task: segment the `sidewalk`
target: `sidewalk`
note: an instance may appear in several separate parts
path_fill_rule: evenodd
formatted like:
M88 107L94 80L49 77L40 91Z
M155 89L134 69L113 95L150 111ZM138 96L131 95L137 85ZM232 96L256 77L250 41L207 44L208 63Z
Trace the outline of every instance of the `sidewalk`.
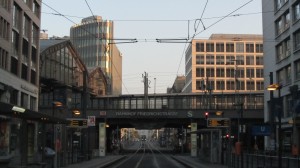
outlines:
M110 155L103 157L99 157L92 159L88 161L81 162L79 163L67 165L66 167L63 168L100 168L108 165L119 160L124 158L126 156L116 155Z
M173 158L184 165L185 165L192 168L228 168L227 166L219 164L205 163L207 162L201 161L198 157L194 157L182 155L175 155L171 157Z

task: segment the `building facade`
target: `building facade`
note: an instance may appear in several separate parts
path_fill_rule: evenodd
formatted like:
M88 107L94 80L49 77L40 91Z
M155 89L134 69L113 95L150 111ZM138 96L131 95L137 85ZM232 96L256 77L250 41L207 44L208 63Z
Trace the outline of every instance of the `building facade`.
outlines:
M40 130L38 123L46 116L38 112L39 74L39 39L41 8L41 1L35 0L2 0L0 4L0 75L0 128L1 132L0 137L0 165L26 165L30 163L38 161L40 153L38 140L41 138L38 134Z
M71 41L75 47L88 69L93 69L99 66L104 73L107 79L108 84L107 93L109 95L120 95L122 92L122 56L118 49L113 41L113 22L108 20L104 20L99 16L93 16L86 18L82 19L81 24L78 24L71 27L70 32L70 37Z
M262 35L241 35L219 34L214 34L208 39L202 40L198 39L193 40L186 52L186 85L182 92L190 92L194 93L201 92L204 90L211 90L215 93L228 93L237 91L240 92L263 91L264 84L263 73L263 50Z
M300 108L299 101L300 67L300 21L300 0L275 0L273 1L262 1L263 24L264 56L265 97L264 106L265 122L273 123L274 131L274 135L268 138L267 146L274 148L278 147L280 140L284 148L282 149L287 152L291 152L293 146L295 151L299 151L299 124L298 124ZM270 91L265 88L272 85L277 86L275 91ZM276 130L279 126L283 129L276 132ZM274 109L274 103L278 104ZM273 12L266 12L268 11L275 11Z

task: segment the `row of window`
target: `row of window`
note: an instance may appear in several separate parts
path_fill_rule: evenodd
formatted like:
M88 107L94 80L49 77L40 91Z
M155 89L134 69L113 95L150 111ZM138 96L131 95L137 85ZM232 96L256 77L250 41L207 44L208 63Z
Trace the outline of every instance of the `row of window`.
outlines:
M205 68L207 69L201 68L196 68L196 77L215 77L226 78L224 77L231 78L253 78L263 78L263 69L260 69L246 68L246 71L244 68L235 70L234 68Z
M239 81L235 82L234 80L220 81L207 81L204 85L204 81L202 80L197 80L196 83L196 90L264 90L264 81L255 81L257 82L251 81Z
M257 43L256 44L247 42L227 43L226 44L223 42L197 42L196 45L196 52L230 52L245 53L243 52L250 53L263 53L263 44Z
M236 57L232 55L226 55L228 56L220 55L212 55L206 54L208 55L196 55L196 64L201 65L226 65L263 65L263 57L261 56L245 55L247 56L241 55L237 55ZM225 59L226 57L226 61Z

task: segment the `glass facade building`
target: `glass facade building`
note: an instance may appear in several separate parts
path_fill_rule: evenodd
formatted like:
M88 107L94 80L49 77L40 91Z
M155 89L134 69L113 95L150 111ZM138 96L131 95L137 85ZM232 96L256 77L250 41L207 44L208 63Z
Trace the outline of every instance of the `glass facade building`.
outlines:
M107 79L108 84L107 93L108 94L118 95L121 94L122 72L122 58L121 54L115 44L113 44L113 21L104 20L99 16L92 16L82 19L82 23L72 26L70 30L70 38L72 43L75 47L84 63L88 69L92 69L100 67Z

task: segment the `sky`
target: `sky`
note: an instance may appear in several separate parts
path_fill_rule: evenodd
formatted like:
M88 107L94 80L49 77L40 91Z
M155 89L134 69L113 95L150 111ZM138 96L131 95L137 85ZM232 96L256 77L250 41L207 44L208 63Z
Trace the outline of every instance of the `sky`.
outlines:
M155 39L193 39L207 39L213 34L262 34L262 23L261 0L152 0L150 1L134 0L42 0L41 30L45 30L49 37L56 36L69 36L71 26L80 23L83 18L95 15L101 16L103 20L112 20L114 23L114 38L129 39L137 39L137 43L116 44L122 55L123 62L122 77L122 94L144 94L144 87L142 74L148 73L149 85L148 93L166 93L167 87L172 87L177 75L185 75L185 53L188 43L158 43Z

